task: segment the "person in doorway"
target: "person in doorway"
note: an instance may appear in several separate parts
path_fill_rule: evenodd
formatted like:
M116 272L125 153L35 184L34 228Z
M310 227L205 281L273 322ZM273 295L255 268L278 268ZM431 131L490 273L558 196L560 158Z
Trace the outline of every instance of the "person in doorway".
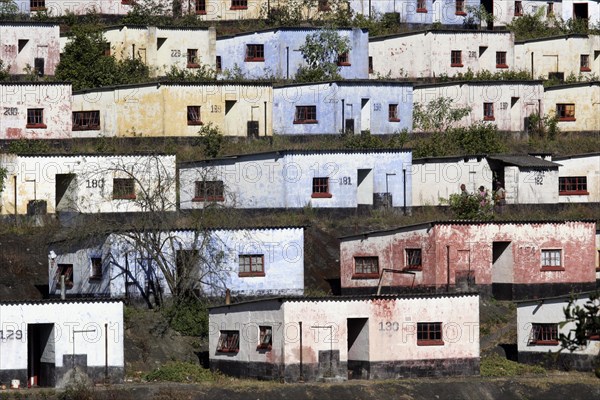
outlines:
M465 196L464 197L468 196L468 193L466 189L466 185L465 184L461 184L460 186L461 192L461 196Z
M506 191L505 190L502 183L500 181L496 181L496 189L494 195L494 203L496 210L500 213L501 213L505 204Z
M480 205L481 207L485 207L488 201L488 195L487 191L484 186L480 186L479 188L479 192L478 194L480 198Z

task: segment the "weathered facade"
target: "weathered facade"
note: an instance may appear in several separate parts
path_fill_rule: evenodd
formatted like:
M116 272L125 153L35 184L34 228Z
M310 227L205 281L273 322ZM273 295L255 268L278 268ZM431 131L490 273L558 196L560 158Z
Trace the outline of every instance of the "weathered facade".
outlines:
M176 171L175 156L152 156L144 155L110 156L83 155L73 156L53 156L49 155L29 156L10 154L0 154L0 167L5 168L7 173L4 189L0 194L0 214L14 215L21 214L39 214L63 212L97 213L114 212L174 211L176 207Z
M426 290L472 290L476 288L499 299L530 298L568 293L572 290L592 290L596 284L595 261L595 221L519 222L501 222L451 221L426 223L382 231L369 232L341 238L340 253L341 281L342 293L375 293L380 277L382 287L387 291L419 289ZM383 273L386 268L397 271Z
M546 87L543 94L543 101L546 115L550 117L556 117L558 121L557 125L560 130L564 132L593 132L597 133L600 129L600 81L584 82L572 84L568 84Z
M293 79L300 67L306 65L299 48L305 43L306 37L319 32L324 29L299 27L297 28L276 28L259 31L242 33L231 36L221 36L216 40L217 67L221 72L239 73L249 79L266 78ZM335 31L342 37L348 39L350 49L343 61L339 63L339 73L343 79L365 79L369 78L368 65L368 33L367 29L351 28L340 28Z
M194 289L206 296L222 296L227 288L234 296L299 295L304 294L304 227L274 227L270 228L183 230L154 232L119 232L89 240L65 241L50 244L51 256L49 260L49 293L54 296L61 293L61 275L66 275L66 296L96 296L118 298L144 298L148 300L156 296L170 296L171 290L163 269L179 274L187 266L180 263L188 262L194 264L189 277ZM155 243L162 243L159 249Z
M197 137L203 126L211 125L219 129L223 135L249 137L268 136L272 135L272 101L273 95L271 83L233 83L227 82L189 83L158 82L150 83L100 88L75 92L73 96L73 114L82 113L96 116L95 123L77 127L74 137L125 136L161 137L172 136L192 136Z
M308 206L316 208L355 208L359 206L376 206L409 207L411 199L411 176L405 172L410 170L412 154L409 150L379 149L359 150L283 151L251 154L179 164L180 209L199 209L216 203L226 207L243 208L302 208Z
M123 304L119 301L99 301L89 300L57 301L42 300L44 301L0 302L0 325L2 329L2 351L0 351L0 381L9 383L13 380L18 380L21 387L33 386L48 387L63 387L72 382L71 374L76 370L78 374L87 375L93 383L121 383L124 378L124 341Z
M132 8L133 2L129 0L82 0L78 1L64 0L13 0L18 7L20 12L34 16L39 13L42 12L54 17L67 15L71 13L77 15L83 15L93 13L108 15L126 15Z
M320 380L324 378L351 379L394 379L406 377L457 375L479 375L479 296L475 294L446 294L442 295L401 295L361 297L299 298L280 298L212 307L209 311L209 350L210 368L230 375L262 379L283 380L287 382Z
M59 29L59 25L46 23L35 23L22 21L24 22L0 22L0 37L2 40L2 46L0 46L0 58L3 62L3 68L9 68L9 73L15 75L26 74L28 68L39 76L54 75L56 67L60 60Z
M446 75L453 76L459 73L488 71L495 72L515 69L514 58L514 37L512 33L503 31L423 30L385 36L373 37L369 39L369 55L372 65L371 76L380 76L386 78L432 78Z
M571 352L561 349L559 338L561 334L568 336L575 327L575 323L571 322L562 325L565 319L563 310L574 295L570 294L564 296L527 301L517 302L517 345L519 362L539 365L540 364L559 369L589 371L595 367L595 360L600 350L600 338L596 332L591 335L588 345ZM580 293L576 295L574 304L583 308L591 293Z
M390 82L374 80L347 80L313 84L293 84L278 86L273 89L273 129L275 133L283 135L314 134L338 134L342 132L357 134L368 131L372 134L393 134L405 130L410 131L412 127L412 83Z
M559 202L563 202L567 203L574 202L600 202L600 153L588 153L575 155L555 157L555 161L560 162L559 173Z
M476 123L488 123L496 125L500 131L520 132L525 131L529 128L529 117L544 109L542 100L544 96L544 89L541 81L462 81L442 83L415 85L413 89L413 103L420 103L425 106L430 102L442 98L448 98L452 100L452 107L466 107L470 108L469 114L456 123L456 126L468 127Z
M2 113L0 120L0 139L61 139L71 137L72 124L71 119L71 85L65 83L37 82L0 82L0 109Z

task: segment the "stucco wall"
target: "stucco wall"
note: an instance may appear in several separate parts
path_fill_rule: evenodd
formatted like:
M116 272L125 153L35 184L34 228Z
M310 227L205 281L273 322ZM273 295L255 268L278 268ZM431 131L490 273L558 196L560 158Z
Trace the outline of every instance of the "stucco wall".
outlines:
M44 61L44 75L54 75L56 66L60 60L59 31L59 25L36 23L21 22L17 23L3 22L0 25L0 38L2 38L2 45L0 48L0 58L3 62L4 68L9 67L10 74L26 74L25 69L28 65L33 69L35 65L35 58L42 58ZM19 41L27 41L20 50Z
M588 16L589 26L597 25L600 21L600 4L596 1L582 0L564 0L562 6L562 18L566 20L575 18L574 9L574 4L587 4L588 12Z
M506 204L557 204L559 199L558 192L558 173L557 169L547 169L506 166L504 169L504 187L506 190Z
M45 12L52 16L61 16L69 13L73 13L77 15L82 15L90 13L106 14L111 15L124 15L132 9L131 5L122 4L122 0L83 0L79 1L63 0L45 0ZM30 9L30 0L14 0L21 13L29 13L35 16L39 11Z
M559 168L559 177L586 177L587 189L588 195L559 195L559 202L600 202L600 154L594 154L557 158L555 161L562 165Z
M600 128L600 85L597 81L585 84L564 85L546 88L543 94L543 99L546 116L554 117L556 114L556 104L575 104L575 116L574 120L558 121L557 127L563 132L583 131L598 132Z

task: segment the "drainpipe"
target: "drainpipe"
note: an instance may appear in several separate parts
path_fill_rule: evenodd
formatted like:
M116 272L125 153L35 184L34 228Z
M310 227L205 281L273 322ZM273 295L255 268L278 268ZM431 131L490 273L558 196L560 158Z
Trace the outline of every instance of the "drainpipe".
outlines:
M105 331L105 384L109 384L108 373L108 323L104 323Z
M535 79L534 76L534 52L532 52L531 55L531 78L532 80Z
M342 111L341 109L342 113L341 111L342 119L342 133L346 133L345 130L345 101L343 98L341 101Z
M15 224L17 221L18 210L17 207L17 175L13 176L14 190L14 208Z
M65 275L61 275L60 277L61 285L61 300L65 300L66 298L65 278Z
M268 134L267 129L267 101L264 101L264 126L265 136L269 135Z
M302 323L300 320L299 324L300 350L300 355L299 353L300 359L300 373L299 380L300 382L304 382L303 368L303 340L302 327Z
M403 168L403 215L405 216L407 215L406 198L406 168Z
M449 292L450 288L450 246L448 245L446 246L447 252L447 280L446 291Z
M289 79L289 46L287 46L286 49L286 79L290 80Z
M225 303L226 305L230 305L231 303L231 296L230 289L226 289L225 299Z

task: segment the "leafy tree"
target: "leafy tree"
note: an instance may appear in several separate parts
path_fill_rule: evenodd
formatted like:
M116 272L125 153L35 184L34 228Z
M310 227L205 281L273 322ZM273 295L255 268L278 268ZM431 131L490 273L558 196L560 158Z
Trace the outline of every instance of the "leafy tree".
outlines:
M452 127L452 125L468 115L471 110L471 107L452 107L453 99L446 97L441 97L430 101L426 106L420 103L415 103L413 111L413 127L424 132L445 132Z
M341 79L339 72L340 67L337 62L340 55L347 53L351 50L348 38L340 36L337 31L330 29L323 29L307 36L305 42L300 48L303 57L307 65L306 67L301 67L296 76L296 80L303 82L309 82Z
M558 117L556 114L546 115L541 117L539 113L535 113L529 116L529 129L530 135L544 139L555 140L560 131L558 124Z
M205 156L210 158L214 158L218 156L222 148L224 141L224 137L218 127L209 122L209 123L201 127L199 134L200 136L196 142L196 143L204 147L203 151Z
M0 0L0 18L3 19L7 19L13 17L14 17L18 14L19 10L19 9L16 3L12 0Z
M131 24L154 25L163 23L168 24L173 11L177 11L177 15L181 14L181 0L176 0L171 3L164 0L136 0L132 8L120 21L124 24Z
M470 194L451 194L447 202L455 218L459 219L480 220L491 220L493 217L493 208L490 197L487 193L483 196L479 194Z
M9 79L10 75L10 67L8 64L5 68L4 65L4 61L2 60L0 60L0 81L4 81Z

